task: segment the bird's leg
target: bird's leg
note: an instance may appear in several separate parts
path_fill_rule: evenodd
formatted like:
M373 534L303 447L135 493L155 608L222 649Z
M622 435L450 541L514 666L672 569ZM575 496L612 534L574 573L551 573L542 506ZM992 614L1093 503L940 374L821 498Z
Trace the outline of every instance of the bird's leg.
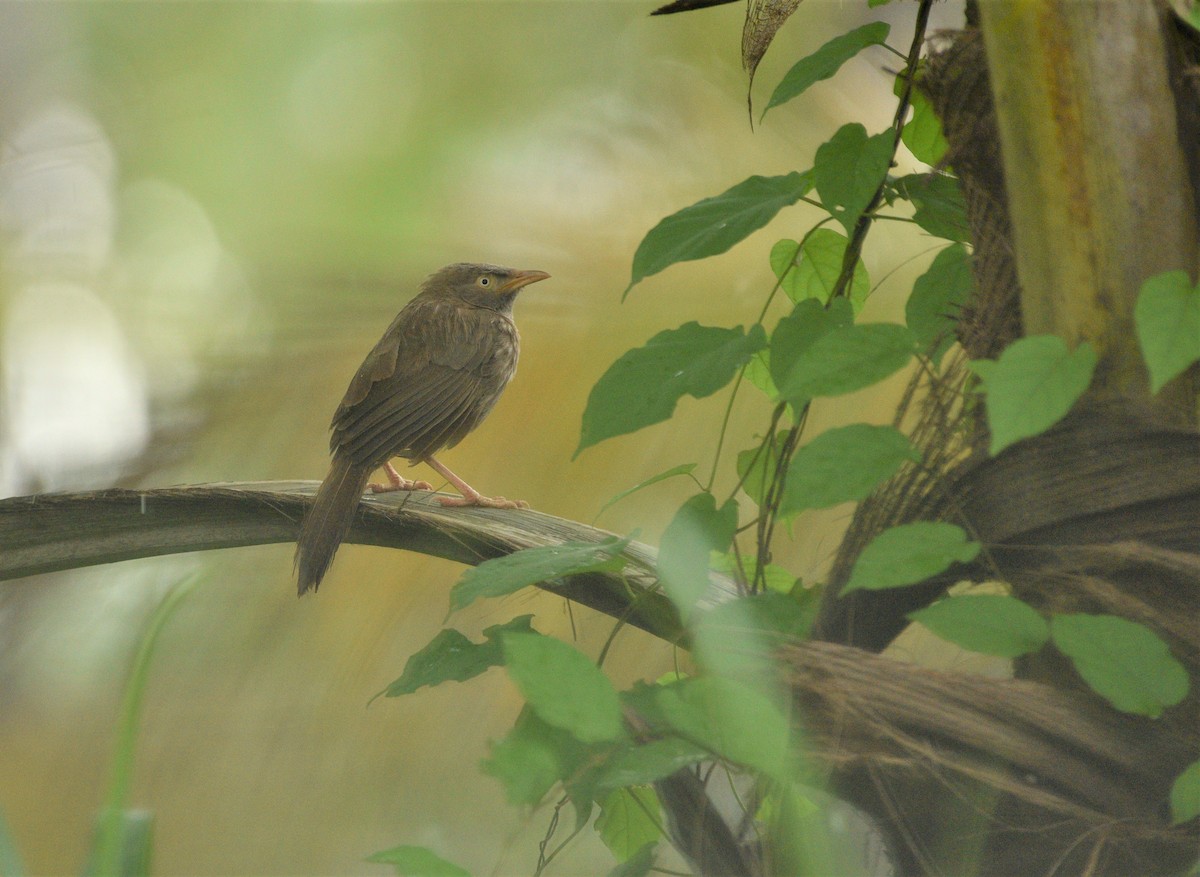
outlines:
M503 497L488 497L482 495L432 456L426 456L423 461L448 480L462 495L461 497L450 497L438 496L437 500L442 506L453 507L478 506L484 507L512 509L512 508L529 508L528 502L520 501L514 501L508 500Z
M387 462L383 467L390 483L386 484L372 483L368 485L371 492L376 494L381 493L398 491L433 490L432 485L428 482L405 479L398 473L391 463Z

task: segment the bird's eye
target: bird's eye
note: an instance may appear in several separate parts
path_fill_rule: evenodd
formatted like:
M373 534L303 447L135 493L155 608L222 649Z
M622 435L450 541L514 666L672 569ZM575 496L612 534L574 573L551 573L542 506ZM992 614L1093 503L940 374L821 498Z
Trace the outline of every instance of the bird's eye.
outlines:
M490 285L491 281L489 276L484 275L478 278L478 284L482 287L486 287Z

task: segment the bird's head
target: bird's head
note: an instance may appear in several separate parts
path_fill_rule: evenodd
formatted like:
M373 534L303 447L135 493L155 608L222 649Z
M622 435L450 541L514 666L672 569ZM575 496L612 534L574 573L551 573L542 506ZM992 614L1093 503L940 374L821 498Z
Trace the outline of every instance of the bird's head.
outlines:
M516 296L525 286L550 277L546 272L535 270L521 270L488 264L456 263L444 267L429 277L422 286L422 295L454 298L475 306L503 312L509 312Z

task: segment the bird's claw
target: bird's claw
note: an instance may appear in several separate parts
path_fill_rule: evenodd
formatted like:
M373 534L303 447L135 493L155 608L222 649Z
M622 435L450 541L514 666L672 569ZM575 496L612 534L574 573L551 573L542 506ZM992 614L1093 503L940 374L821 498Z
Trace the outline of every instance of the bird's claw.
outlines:
M432 484L425 481L419 481L400 478L398 483L381 484L379 483L370 483L368 486L369 490L374 494L402 491L429 491L433 490Z
M530 504L522 500L512 501L501 496L489 497L481 495L474 496L438 496L437 501L444 507L481 507L501 509L528 509Z

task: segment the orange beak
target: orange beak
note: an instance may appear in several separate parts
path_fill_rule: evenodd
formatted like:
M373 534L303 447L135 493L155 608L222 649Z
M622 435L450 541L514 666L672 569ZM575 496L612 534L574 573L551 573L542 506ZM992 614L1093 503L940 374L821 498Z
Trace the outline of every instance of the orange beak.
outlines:
M498 292L503 293L514 292L523 288L528 285L551 277L548 273L537 270L525 270L515 272L512 277L499 288Z

